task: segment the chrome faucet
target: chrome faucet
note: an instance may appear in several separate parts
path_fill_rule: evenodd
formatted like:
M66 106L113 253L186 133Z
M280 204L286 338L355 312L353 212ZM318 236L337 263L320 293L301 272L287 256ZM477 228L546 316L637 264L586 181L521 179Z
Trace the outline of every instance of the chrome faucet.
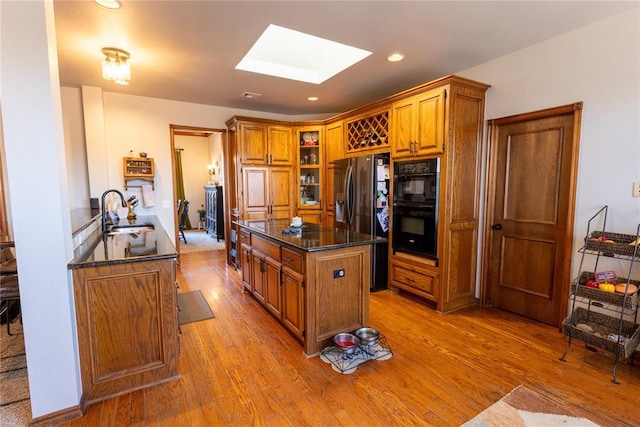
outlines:
M105 199L107 194L111 192L115 192L119 195L121 199L122 207L126 207L127 205L124 197L122 193L115 189L109 189L102 194L101 201L102 228L103 234L107 229L107 211L105 207Z

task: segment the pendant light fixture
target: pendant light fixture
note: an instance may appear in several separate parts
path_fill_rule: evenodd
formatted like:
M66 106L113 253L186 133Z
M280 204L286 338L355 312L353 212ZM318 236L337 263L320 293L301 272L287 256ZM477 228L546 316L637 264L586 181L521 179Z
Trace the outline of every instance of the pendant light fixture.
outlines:
M129 61L130 55L127 51L118 48L106 47L101 50L104 55L102 66L103 78L107 80L111 80L118 84L124 85L128 85L131 78L131 74Z

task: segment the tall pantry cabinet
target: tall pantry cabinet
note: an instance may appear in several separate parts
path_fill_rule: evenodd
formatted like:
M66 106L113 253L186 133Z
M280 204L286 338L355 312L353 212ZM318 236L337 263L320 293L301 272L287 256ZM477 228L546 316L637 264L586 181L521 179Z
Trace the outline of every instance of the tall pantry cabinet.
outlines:
M295 156L293 148L293 130L290 124L251 118L233 117L226 122L230 132L230 138L235 138L229 144L234 145L236 150L235 201L230 203L231 209L237 208L239 217L231 219L270 219L291 218L294 212L295 204L293 180L295 175L293 168Z
M411 292L435 303L439 311L447 312L476 303L475 290L478 254L480 190L480 176L485 93L489 86L484 84L454 76L449 76L416 88L416 93L405 92L406 96L393 102L391 115L392 141L392 163L425 158L441 158L438 223L438 262L399 251L392 251L390 258L389 286Z

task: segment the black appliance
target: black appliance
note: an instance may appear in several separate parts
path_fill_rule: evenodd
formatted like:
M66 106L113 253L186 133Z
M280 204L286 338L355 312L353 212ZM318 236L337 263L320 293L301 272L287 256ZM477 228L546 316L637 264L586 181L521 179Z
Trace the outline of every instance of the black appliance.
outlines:
M389 208L388 204L389 182L389 154L369 155L332 161L334 169L334 188L335 212L334 227L343 229L353 232L358 232L387 238L389 229ZM371 291L387 289L388 257L388 242L372 245L371 274Z
M394 251L404 251L431 258L437 261L437 230L440 159L436 158L416 161L400 162L394 164L393 220L393 237L392 246Z

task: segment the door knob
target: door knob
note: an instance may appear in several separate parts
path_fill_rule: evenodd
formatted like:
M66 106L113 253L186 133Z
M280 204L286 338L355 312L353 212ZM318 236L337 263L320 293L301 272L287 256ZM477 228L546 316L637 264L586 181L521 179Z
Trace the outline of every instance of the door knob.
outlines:
M503 224L494 224L493 226L492 224L492 229L495 230L501 230L503 228L502 225Z

